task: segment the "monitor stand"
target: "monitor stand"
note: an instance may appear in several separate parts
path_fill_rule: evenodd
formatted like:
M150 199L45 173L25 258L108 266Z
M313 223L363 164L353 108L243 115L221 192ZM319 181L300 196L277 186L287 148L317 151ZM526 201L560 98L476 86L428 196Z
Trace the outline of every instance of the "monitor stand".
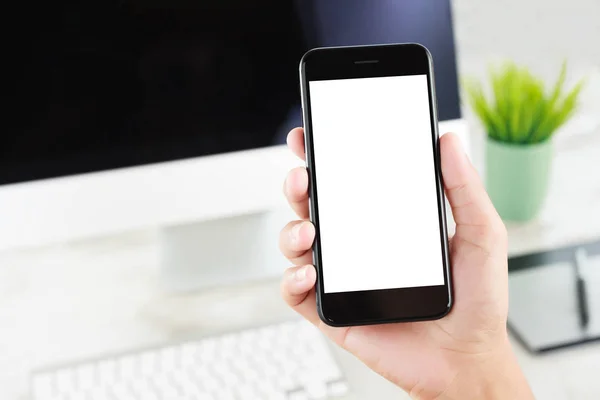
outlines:
M162 228L159 234L159 255L161 284L167 291L184 292L220 286L270 279L277 279L290 264L279 252L278 243L279 233L286 223L296 218L288 208L283 208L264 212L224 218Z

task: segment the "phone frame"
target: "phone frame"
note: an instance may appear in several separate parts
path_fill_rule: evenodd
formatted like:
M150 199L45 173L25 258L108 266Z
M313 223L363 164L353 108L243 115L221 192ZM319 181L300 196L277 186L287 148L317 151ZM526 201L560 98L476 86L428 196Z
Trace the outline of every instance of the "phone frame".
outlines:
M305 143L306 163L309 179L309 207L310 219L315 226L316 235L313 245L313 261L317 272L316 299L318 313L322 321L331 326L349 326L401 322L432 320L441 318L450 312L453 300L445 209L445 199L441 172L436 100L434 86L433 64L431 54L424 46L414 43L401 44L318 48L308 51L300 60L300 84ZM440 238L444 278L445 285L332 293L324 293L318 203L317 163L315 159L313 144L309 81L411 75L423 75L427 75L432 141L432 156L435 168Z

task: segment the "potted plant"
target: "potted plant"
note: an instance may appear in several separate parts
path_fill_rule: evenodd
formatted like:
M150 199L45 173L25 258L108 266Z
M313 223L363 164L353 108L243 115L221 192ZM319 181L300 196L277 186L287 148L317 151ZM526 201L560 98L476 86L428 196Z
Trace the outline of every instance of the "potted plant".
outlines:
M523 221L532 219L540 209L547 194L552 156L552 136L573 114L578 104L578 97L583 86L583 79L565 93L564 86L566 75L566 62L562 67L556 83L547 90L542 80L534 76L527 68L508 62L498 68L491 68L490 73L491 95L486 94L480 82L474 79L464 82L468 101L487 132L486 149L486 184L488 192L501 217L506 220Z

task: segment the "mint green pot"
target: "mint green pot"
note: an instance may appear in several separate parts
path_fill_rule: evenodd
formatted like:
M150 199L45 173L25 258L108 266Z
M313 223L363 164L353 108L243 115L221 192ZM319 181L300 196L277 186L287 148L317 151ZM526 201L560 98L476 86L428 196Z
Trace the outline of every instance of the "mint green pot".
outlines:
M541 209L547 194L553 153L551 141L530 145L523 145L504 143L492 140L488 137L486 141L486 184L489 195L500 216L507 221L528 221L535 217Z

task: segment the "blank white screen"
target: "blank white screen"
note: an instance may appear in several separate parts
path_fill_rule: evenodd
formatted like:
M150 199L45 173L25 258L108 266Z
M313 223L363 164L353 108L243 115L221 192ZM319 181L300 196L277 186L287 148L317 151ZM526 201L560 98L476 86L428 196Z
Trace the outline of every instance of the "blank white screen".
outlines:
M324 289L325 293L443 285L444 281L433 154L427 82L426 74L409 76L313 81L309 83L321 244Z

